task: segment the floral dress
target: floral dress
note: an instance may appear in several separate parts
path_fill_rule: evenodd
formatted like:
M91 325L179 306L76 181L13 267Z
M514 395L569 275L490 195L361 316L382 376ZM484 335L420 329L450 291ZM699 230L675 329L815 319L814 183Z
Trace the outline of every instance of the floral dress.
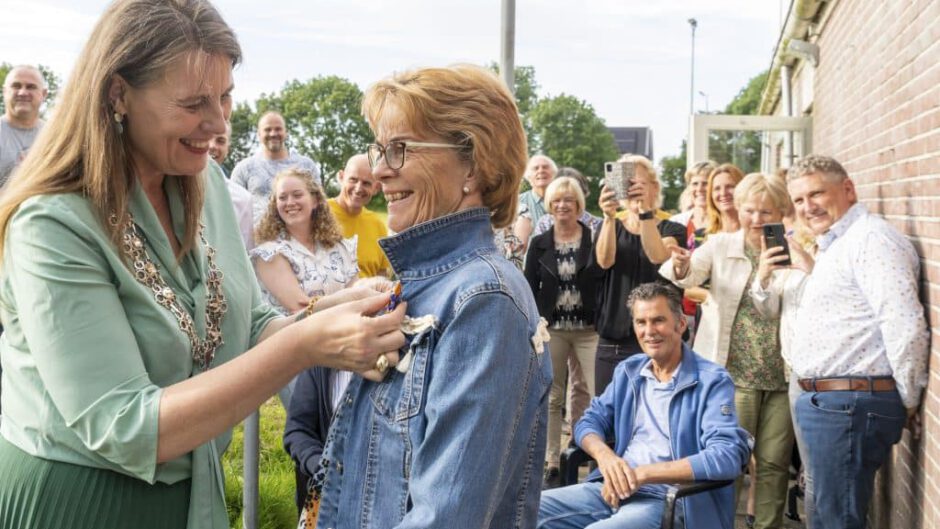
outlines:
M342 240L329 249L318 243L315 251L312 252L306 247L289 236L260 244L250 252L252 261L259 259L269 263L275 256L280 255L286 258L304 293L310 297L332 294L350 285L358 275L357 248L357 236ZM261 289L265 300L283 313L289 313L266 288L262 282Z
M786 391L787 381L783 358L780 352L779 331L779 317L764 317L757 309L750 295L745 292L742 297L732 328L726 368L737 387L766 391ZM752 284L758 272L758 253L745 246L745 253L752 266L752 271L747 283Z

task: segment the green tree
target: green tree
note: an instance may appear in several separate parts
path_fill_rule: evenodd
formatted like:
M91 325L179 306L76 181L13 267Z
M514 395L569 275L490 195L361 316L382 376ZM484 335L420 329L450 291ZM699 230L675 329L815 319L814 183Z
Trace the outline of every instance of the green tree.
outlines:
M321 76L304 82L296 80L286 83L279 93L263 94L255 104L256 111L251 120L252 128L259 115L268 110L277 110L284 115L289 134L289 142L295 151L310 157L318 163L324 183L332 191L336 190L336 172L344 166L348 158L355 154L365 152L365 147L373 138L367 123L361 114L362 91L354 83L336 76ZM242 131L244 126L240 125L240 143L248 136Z
M235 106L230 117L230 122L232 129L229 155L222 165L230 176L236 163L250 156L252 148L256 141L258 115L247 102L239 102Z
M712 131L709 136L708 149L708 158L719 163L733 163L746 173L760 170L761 137L759 132L751 131ZM684 176L686 169L686 140L682 141L679 155L663 157L660 162L664 195L664 208L669 209L678 209L678 199L685 187ZM726 107L723 113L730 115L753 115L757 113L761 95L767 80L768 72L764 71L748 81L747 85L740 90L737 95Z
M57 74L50 68L41 64L38 67L45 81L48 92L44 105L41 109L41 113L44 117L48 110L54 106L61 84L61 80ZM14 65L4 62L0 64L0 84L4 83L7 75ZM0 109L5 109L5 103L2 91L0 91Z
M527 136L528 146L530 152L534 152L536 149L534 138L531 114L539 101L538 91L540 87L535 78L535 70L533 66L518 66L514 68L514 85L513 90L522 123ZM493 62L489 64L489 69L498 74L500 73L499 66L497 63Z
M761 141L761 133L757 131L712 131L709 136L709 158L720 163L733 163L745 173L760 171ZM742 88L734 99L724 108L724 114L735 115L753 115L757 113L761 95L767 80L768 72L764 71L750 79L746 86Z
M684 177L686 170L686 141L683 139L679 154L675 156L668 156L664 157L660 160L661 172L660 178L663 189L663 208L669 210L677 210L680 196L685 187Z
M725 114L740 115L752 115L756 114L759 106L762 93L767 81L768 71L764 71L749 80L748 84L740 90L738 94L727 106L724 111Z
M532 110L531 117L536 150L552 158L558 165L576 168L586 176L590 185L592 199L588 200L589 204L595 204L599 191L604 162L617 159L620 155L613 136L590 104L571 95L562 94L558 96L541 99Z

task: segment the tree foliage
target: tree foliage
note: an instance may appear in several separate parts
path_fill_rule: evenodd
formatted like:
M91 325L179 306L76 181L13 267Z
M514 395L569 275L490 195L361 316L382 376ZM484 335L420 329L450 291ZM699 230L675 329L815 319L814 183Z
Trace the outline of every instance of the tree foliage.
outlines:
M322 76L303 82L294 80L287 83L278 94L262 95L258 102L257 107L259 113L274 109L280 111L284 115L293 148L299 152L310 157L318 163L324 182L328 187L335 184L335 173L344 166L348 158L364 151L372 136L367 123L361 113L362 92L356 84L337 76Z
M591 190L591 197L598 197L604 162L617 159L620 155L613 136L602 119L598 117L590 104L571 95L562 95L540 99L530 113L536 150L550 157L560 166L568 166L579 170L588 178Z
M709 147L708 158L719 163L733 163L745 173L760 171L761 138L758 131L712 131L709 136ZM660 161L664 195L664 208L677 210L679 197L685 186L684 175L686 168L686 141L683 140L679 155L663 157ZM765 71L750 79L737 95L726 107L723 113L730 115L753 115L757 113L762 93L769 73Z
M537 147L534 142L533 128L531 118L531 113L539 101L538 91L540 87L535 78L535 69L531 66L515 66L514 71L513 90L523 127L527 137L529 151L534 152ZM493 61L488 67L496 74L500 73L499 65Z
M45 102L40 111L44 118L48 111L54 106L61 84L61 78L49 67L41 64L37 66L41 73L45 81L48 92ZM7 75L14 65L3 61L0 65L0 84L3 84ZM5 109L5 101L2 91L0 91L0 109Z
M759 106L762 93L767 81L768 71L765 71L750 79L747 85L739 91L738 95L728 104L724 111L725 114L738 115L752 115L756 114Z
M354 83L336 76L322 76L305 81L294 80L287 82L279 92L261 95L254 105L254 110L246 103L238 103L232 114L232 147L227 165L233 165L248 155L257 142L256 133L257 121L264 112L275 109L284 116L289 136L288 143L291 149L313 159L318 165L325 185L335 191L336 187L336 172L344 166L348 158L358 153L363 153L372 136L367 123L361 114L362 91Z
M663 208L669 210L677 210L679 205L679 198L685 187L684 177L686 170L686 141L683 139L679 154L675 156L669 156L663 157L660 161L661 170L660 179L663 189Z
M709 158L719 163L733 163L746 174L760 170L761 142L761 133L757 131L712 131L709 137ZM731 115L752 115L757 113L762 92L767 80L768 72L764 71L749 80L746 86L742 88L734 99L726 107L723 113Z
M239 102L235 106L230 117L230 123L232 129L229 154L223 164L227 174L231 174L235 164L251 155L252 149L256 142L256 135L258 116L247 102Z

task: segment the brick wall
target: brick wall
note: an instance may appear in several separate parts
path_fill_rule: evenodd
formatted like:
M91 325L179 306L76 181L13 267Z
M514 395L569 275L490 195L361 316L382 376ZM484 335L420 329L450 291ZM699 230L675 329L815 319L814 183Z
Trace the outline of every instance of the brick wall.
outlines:
M940 528L940 0L841 0L832 5L832 11L816 43L820 46L820 58L814 81L814 152L831 155L842 162L855 180L860 198L871 210L881 213L912 240L922 258L923 280L921 295L928 309L932 331L929 384L923 406L924 433L920 441L913 441L907 432L877 480L872 528Z

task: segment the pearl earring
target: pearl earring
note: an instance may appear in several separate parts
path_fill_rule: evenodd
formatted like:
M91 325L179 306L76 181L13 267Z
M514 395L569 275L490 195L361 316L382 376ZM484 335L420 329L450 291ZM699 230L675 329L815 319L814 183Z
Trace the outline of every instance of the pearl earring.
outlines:
M122 123L124 118L125 117L121 114L115 111L114 116L115 126L116 130L119 135L123 134L124 128Z
M467 195L470 194L470 189L467 185L462 188L463 194Z

